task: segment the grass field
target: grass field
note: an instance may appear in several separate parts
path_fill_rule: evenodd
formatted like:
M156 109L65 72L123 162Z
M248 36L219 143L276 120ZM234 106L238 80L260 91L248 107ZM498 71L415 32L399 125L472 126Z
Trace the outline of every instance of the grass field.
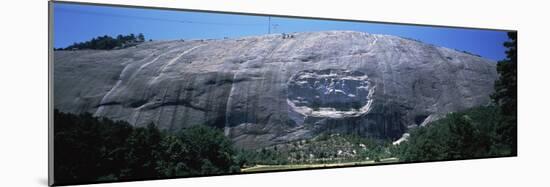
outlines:
M353 162L334 163L326 164L299 164L277 165L254 165L256 166L241 169L241 172L249 172L268 171L291 170L296 169L319 168L335 167L344 166L359 166L376 164L387 163L395 163L399 161L399 159L397 158L384 158L386 159L381 159L378 163L373 160Z

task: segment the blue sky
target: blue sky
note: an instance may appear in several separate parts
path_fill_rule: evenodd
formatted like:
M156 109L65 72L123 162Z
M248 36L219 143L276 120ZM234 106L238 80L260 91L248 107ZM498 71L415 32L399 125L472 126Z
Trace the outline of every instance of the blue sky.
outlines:
M179 11L117 7L54 3L54 47L65 47L75 42L82 42L101 35L115 36L119 34L143 33L147 39L157 40L223 38L228 37L232 38L244 36L268 34L268 16L259 16ZM307 32L331 30L348 30L366 32L374 34L386 34L412 38L435 45L471 52L486 58L497 61L505 58L503 43L508 39L505 31L435 27L375 23L357 22L271 17L271 33Z

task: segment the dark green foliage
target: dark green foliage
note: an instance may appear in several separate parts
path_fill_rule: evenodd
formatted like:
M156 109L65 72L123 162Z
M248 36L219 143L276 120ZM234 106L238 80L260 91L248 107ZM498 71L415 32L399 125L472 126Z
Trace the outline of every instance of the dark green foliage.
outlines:
M165 150L161 159L159 159L159 169L163 175L168 176L197 175L203 175L238 172L240 168L234 160L235 154L232 148L232 144L224 135L220 130L204 126L195 126L181 131L175 135L170 135L162 142L162 149Z
M137 39L139 41L145 41L145 38L143 34L141 33L139 33Z
M502 111L504 115L513 116L517 116L517 66L517 33L511 31L508 35L511 41L505 42L503 45L509 49L506 51L507 59L500 61L497 65L497 71L500 75L499 79L495 83L495 92L492 96L492 98L497 105L500 106Z
M238 172L240 168L235 161L236 157L230 141L226 138L220 130L203 126L197 126L183 130L175 135L159 131L152 123L145 127L135 128L124 122L94 117L90 114L82 114L78 115L62 113L55 109L54 114L55 125L54 130L54 166L55 180L57 184L64 184L101 181L144 179L226 173Z
M498 131L507 125L501 121L505 116L500 115L497 107L492 106L475 108L462 112L448 114L445 118L436 121L431 123L425 127L414 129L408 141L404 142L399 146L400 160L405 161L427 161L438 160L461 159L502 156L509 156L513 154L511 145L503 140L507 138Z
M130 136L126 139L126 143L124 146L127 152L125 157L126 167L122 169L120 176L121 179L144 178L148 178L163 177L156 170L156 161L160 159L160 155L163 151L160 146L163 136L159 130L151 123L145 128L135 128Z
M495 104L499 106L501 114L508 117L502 122L506 124L498 132L507 138L504 139L508 144L513 145L513 152L517 153L517 32L509 32L508 35L510 41L505 42L504 45L507 49L506 54L507 58L497 63L497 71L500 75L499 79L495 83L495 93L491 96Z
M107 35L97 37L85 42L75 43L65 48L57 48L54 50L62 50L95 49L101 49L108 50L118 48L123 48L133 46L145 41L144 35L140 33L137 37L133 34L127 35L119 35L115 38Z
M104 177L119 173L118 170L125 167L126 152L126 148L119 145L124 145L127 139L132 133L132 127L126 123L112 121L105 118L100 119L94 117L90 114L73 115L61 113L56 110L54 116L55 123L54 148L54 171L56 181L60 183L82 181L95 181L100 177Z

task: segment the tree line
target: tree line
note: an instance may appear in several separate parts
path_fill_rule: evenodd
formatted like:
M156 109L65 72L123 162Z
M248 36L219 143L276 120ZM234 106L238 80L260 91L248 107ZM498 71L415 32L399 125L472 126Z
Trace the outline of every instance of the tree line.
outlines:
M133 127L125 121L114 121L107 118L95 117L88 113L78 114L63 113L55 109L54 114L55 125L54 130L54 175L56 184L72 184L85 182L127 180L148 179L233 173L239 172L240 168L236 154L229 139L225 137L221 130L201 125L192 127L173 133L161 131L152 123L145 127Z
M104 50L119 49L134 46L145 41L145 37L141 32L137 35L133 34L125 35L118 35L114 38L107 35L95 37L88 41L82 42L76 42L64 48L57 48L54 50L70 50L93 49L100 49Z

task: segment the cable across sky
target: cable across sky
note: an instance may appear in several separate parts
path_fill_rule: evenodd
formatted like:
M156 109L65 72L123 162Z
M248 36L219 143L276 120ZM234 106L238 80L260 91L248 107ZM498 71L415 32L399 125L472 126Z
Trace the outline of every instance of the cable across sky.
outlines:
M161 18L151 17L139 16L127 15L108 13L96 12L92 11L80 10L70 9L61 7L54 10L57 12L64 12L76 14L85 14L97 16L104 16L110 18L117 17L119 18L138 19L144 20L161 21L178 23L191 24L206 24L210 25L229 26L265 26L265 23L253 23L249 24L241 23L230 23L214 22L192 21L187 20L171 19Z

